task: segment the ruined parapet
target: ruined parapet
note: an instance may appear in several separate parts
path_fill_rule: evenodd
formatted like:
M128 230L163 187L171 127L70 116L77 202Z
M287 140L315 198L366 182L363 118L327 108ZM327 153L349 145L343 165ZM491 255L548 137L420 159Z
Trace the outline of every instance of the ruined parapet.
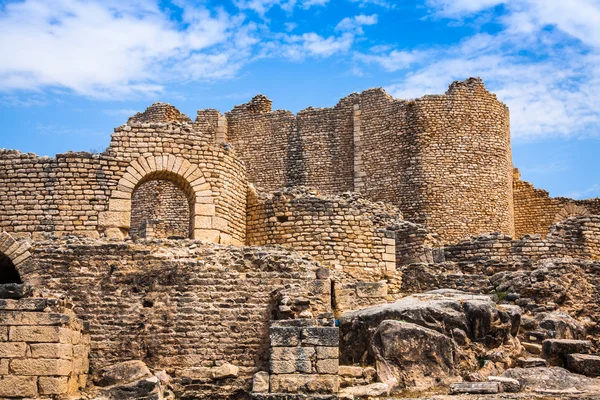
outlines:
M25 285L0 285L0 312L0 397L19 398L45 398L57 396L76 396L86 385L89 367L88 358L90 340L86 326L76 317L71 309L74 306L67 301L52 298L40 297L34 294ZM12 286L12 294L7 296L7 290L7 286ZM15 290L20 294L15 296Z
M147 108L144 112L140 112L129 118L128 123L129 125L137 123L164 123L171 122L190 123L192 122L190 118L181 112L175 107L167 103L156 102Z

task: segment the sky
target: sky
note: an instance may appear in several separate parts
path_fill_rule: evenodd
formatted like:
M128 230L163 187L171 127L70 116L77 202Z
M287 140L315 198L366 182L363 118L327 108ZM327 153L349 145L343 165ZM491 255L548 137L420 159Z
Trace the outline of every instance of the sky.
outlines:
M395 97L407 99L445 92L452 81L477 76L510 108L514 165L520 169L522 178L554 195L588 199L600 195L600 0L195 0L0 0L0 147L51 156L69 151L102 151L108 146L113 128L156 101L170 102L193 119L198 109L215 108L225 112L261 93L272 99L274 108L298 111L309 106L332 107L342 96L379 86Z

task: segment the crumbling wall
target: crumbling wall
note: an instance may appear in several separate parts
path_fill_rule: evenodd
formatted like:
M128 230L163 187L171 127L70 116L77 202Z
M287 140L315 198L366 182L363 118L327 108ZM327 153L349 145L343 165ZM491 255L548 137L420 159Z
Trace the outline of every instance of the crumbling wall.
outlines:
M570 216L576 216L590 214L600 214L600 199L576 200L562 197L552 198L547 191L535 188L531 183L521 180L519 171L515 168L514 175L514 184L515 230L515 237L520 237L527 234L547 234L549 228L552 224L560 221Z
M288 285L311 285L304 298L316 313L313 317L318 318L321 311L331 313L330 282L314 285L319 264L298 254L280 249L210 246L191 241L172 241L128 243L69 238L65 240L40 241L34 244L31 258L19 271L24 281L57 293L68 293L72 298L77 315L90 325L91 345L90 360L92 371L107 365L132 359L142 360L153 370L165 369L174 379L178 392L204 396L219 394L225 397L237 391L250 391L251 377L258 370L267 371L269 358L269 322L273 316L274 293ZM239 377L217 382L185 382L184 378L193 375L193 368L221 366L230 363L240 368Z
M507 107L485 88L481 80L473 79L453 83L445 95L425 97L411 101L393 99L381 89L372 89L343 98L334 108L302 110L295 118L291 113L279 111L271 112L271 100L259 95L249 103L235 107L228 115L228 138L247 164L249 180L262 190L271 191L287 186L305 185L326 193L339 193L351 190L359 192L374 201L386 201L399 207L408 220L425 225L435 231L447 243L472 234L497 231L513 235L514 225L509 117Z
M509 236L501 234L489 234L470 238L444 248L444 256L447 261L466 263L485 264L491 261L505 261L523 263L531 262L549 258L568 257L596 260L600 259L600 216L582 216L580 217L573 217L551 226L549 234L544 238L539 235L526 235L520 239L514 240Z

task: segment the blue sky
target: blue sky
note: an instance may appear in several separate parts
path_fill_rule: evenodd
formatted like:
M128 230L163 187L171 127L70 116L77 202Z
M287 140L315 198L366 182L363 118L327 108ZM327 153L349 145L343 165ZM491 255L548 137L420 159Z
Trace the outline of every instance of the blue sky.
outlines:
M452 81L479 75L511 110L514 165L521 169L523 178L557 196L584 198L600 196L600 0L233 0L229 1L147 0L0 0L0 146L49 156L70 150L102 150L109 144L111 129L126 122L129 116L156 101L168 101L193 118L197 109L216 108L224 112L262 92L274 101L274 107L297 111L308 106L331 107L343 96L372 87L383 87L397 98L411 98L444 92Z

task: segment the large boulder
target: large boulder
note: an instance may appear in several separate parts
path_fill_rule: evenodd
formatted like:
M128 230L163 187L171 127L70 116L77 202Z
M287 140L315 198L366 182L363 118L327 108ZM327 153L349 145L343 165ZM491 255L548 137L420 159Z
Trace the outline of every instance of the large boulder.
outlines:
M152 377L152 374L144 362L137 360L130 360L105 367L98 372L96 377L94 380L97 385L102 386L110 386L118 384L129 383L143 378Z
M455 344L451 338L434 330L411 323L392 320L385 320L379 326L372 339L371 350L376 362L378 378L392 389L397 386L404 387L427 388L457 381L454 371Z
M367 356L371 339L381 323L386 320L406 321L440 333L461 342L467 340L481 343L492 348L510 342L512 337L511 332L517 332L520 321L519 309L512 307L506 310L494 302L491 296L470 294L453 290L442 289L406 297L394 303L375 306L343 314L340 319L340 361L345 364L351 364L363 361L374 361Z
M585 327L580 323L566 313L558 311L545 314L540 314L539 318L539 327L547 331L549 338L560 339L581 339L585 338Z

